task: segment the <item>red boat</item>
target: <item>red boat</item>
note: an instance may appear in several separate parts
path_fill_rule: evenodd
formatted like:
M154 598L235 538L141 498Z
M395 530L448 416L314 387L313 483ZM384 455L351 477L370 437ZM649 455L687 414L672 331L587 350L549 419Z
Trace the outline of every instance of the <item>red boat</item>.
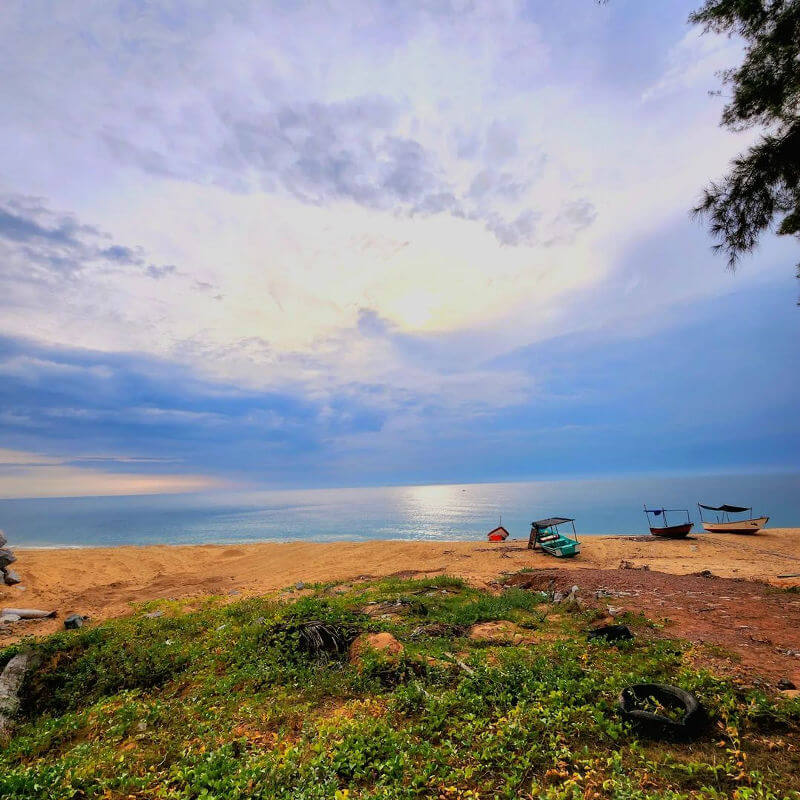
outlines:
M647 516L648 520L649 529L652 535L664 538L675 539L685 538L689 534L692 529L693 525L689 517L689 513L687 509L647 509L645 505L644 510ZM668 525L667 512L674 513L686 513L686 522L675 525ZM658 517L663 517L664 526L654 527L651 523L650 515L652 514L656 522L660 521Z
M503 526L499 526L493 530L487 535L489 541L496 542L501 542L508 538L509 533Z

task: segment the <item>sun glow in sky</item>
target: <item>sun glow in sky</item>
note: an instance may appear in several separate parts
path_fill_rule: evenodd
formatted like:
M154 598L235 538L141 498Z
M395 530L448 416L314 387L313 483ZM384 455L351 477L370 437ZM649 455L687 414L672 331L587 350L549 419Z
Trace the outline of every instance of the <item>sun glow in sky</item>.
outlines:
M0 445L17 456L0 461L0 496L172 491L229 486L471 481L632 471L797 467L800 436L793 405L798 324L789 245L770 239L734 276L710 250L710 241L687 214L706 182L719 177L749 137L720 130L716 72L737 62L740 43L692 30L685 21L693 3L495 1L278 3L244 0L177 0L163 4L124 0L9 0L0 16ZM758 363L761 390L742 384L736 373Z

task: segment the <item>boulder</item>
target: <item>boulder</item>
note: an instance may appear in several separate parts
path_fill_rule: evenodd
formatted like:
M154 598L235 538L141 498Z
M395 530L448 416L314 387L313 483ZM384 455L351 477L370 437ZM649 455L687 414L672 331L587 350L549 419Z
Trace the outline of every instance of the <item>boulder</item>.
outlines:
M9 733L12 718L16 713L20 704L19 693L26 673L31 663L32 656L28 653L17 653L6 665L0 676L0 739L5 739Z
M11 586L21 583L21 578L18 573L13 570L3 568L2 572L3 576L3 581L6 585Z
M778 681L777 688L780 690L793 690L797 688L793 682L787 678L783 678Z
M358 636L351 644L349 654L351 663L359 663L366 651L373 650L393 660L398 659L404 652L404 647L392 634L385 632L379 633L365 633Z
M1 529L0 531L0 548L5 547L8 541L3 531Z
M0 548L0 568L5 568L16 561L16 558L11 550L6 548Z

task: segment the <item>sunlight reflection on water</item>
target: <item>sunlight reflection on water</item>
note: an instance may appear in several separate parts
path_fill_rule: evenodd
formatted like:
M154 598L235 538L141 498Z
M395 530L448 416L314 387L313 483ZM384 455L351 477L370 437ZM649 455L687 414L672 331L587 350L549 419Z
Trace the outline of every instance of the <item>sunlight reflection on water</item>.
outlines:
M480 539L501 520L513 537L527 537L531 519L557 515L574 516L579 534L634 534L646 532L642 503L689 509L694 519L696 502L753 504L756 512L770 513L772 527L800 525L800 475L775 474L771 475L708 476L412 486L351 489L289 490L161 496L12 500L0 500L0 525L15 546L47 546L312 540L317 541L382 539Z

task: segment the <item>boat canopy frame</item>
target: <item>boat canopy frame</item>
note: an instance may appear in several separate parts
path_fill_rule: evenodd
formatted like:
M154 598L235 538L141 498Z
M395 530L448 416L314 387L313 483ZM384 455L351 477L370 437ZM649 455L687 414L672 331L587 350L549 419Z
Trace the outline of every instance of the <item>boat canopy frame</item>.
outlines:
M649 527L662 527L666 528L675 526L670 526L667 519L667 513L686 513L686 524L691 524L692 521L690 517L688 509L676 509L658 508L656 509L648 508L645 504L644 511L647 516ZM655 525L651 525L650 516L651 514L656 518L663 515L663 526Z
M574 542L579 543L574 523L574 518L558 517L552 517L532 522L528 545L529 549L536 549L536 544L543 545L539 540L540 535L548 529L554 529L559 535L564 536L558 530L559 526L569 523L572 529L572 536L563 538L571 538Z
M744 507L725 504L716 507L703 504L698 502L697 505L700 517L701 523L706 521L703 516L703 510L715 512L716 522L720 524L730 522L730 514L739 514L749 512L749 518L753 519L753 507Z

